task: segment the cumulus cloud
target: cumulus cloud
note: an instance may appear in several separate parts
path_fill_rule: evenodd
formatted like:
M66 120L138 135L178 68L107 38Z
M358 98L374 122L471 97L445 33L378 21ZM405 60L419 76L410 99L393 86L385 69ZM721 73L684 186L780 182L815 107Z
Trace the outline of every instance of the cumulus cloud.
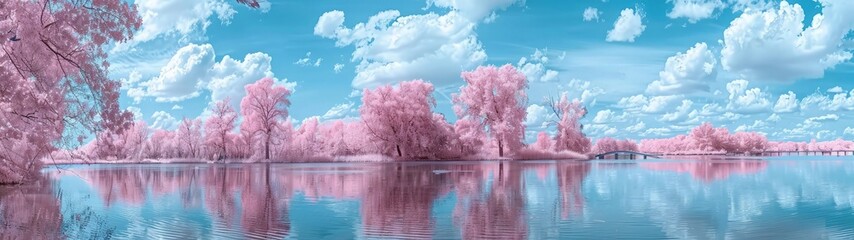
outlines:
M573 79L565 86L567 87L560 86L560 88L565 89L564 93L570 96L581 96L573 99L578 100L588 106L592 106L596 105L598 95L599 96L605 94L604 89L593 85L588 81L584 81L577 79Z
M215 61L215 55L213 47L209 44L195 45L197 44L190 44L177 51L166 65L162 67L159 75L145 82L140 83L133 91L128 91L128 95L138 101L142 97L155 97L157 102L169 102L180 101L194 97L199 96L199 89L206 80L208 71Z
M154 119L150 127L157 129L173 129L177 126L178 120L170 114L166 112L162 111L157 111L152 114L151 118Z
M526 109L527 114L524 123L527 126L531 128L543 128L547 125L549 121L553 120L554 114L544 106L536 104L530 104Z
M357 88L373 87L413 79L423 79L440 85L444 83L458 82L460 72L473 68L485 62L487 57L474 31L476 24L456 11L451 11L444 15L432 13L418 15L400 16L400 11L391 10L381 12L369 18L368 22L356 24L352 29L343 25L343 13L324 13L320 18L315 29L315 35L336 40L336 46L343 47L353 45L355 49L351 60L358 63L355 68L356 72L352 85Z
M672 19L681 18L687 18L690 23L695 23L700 20L712 17L716 10L725 9L726 5L720 0L667 0L673 4L673 9L667 13L667 16Z
M340 64L336 63L336 65L335 63L333 69L335 73L339 73L343 70L344 64Z
M702 42L697 44L684 53L680 52L673 56L668 58L665 64L665 69L659 73L659 79L649 84L646 91L651 94L664 95L668 94L685 93L699 91L709 91L709 83L714 81L717 75L716 66L717 62L714 54L708 48L706 43Z
M646 128L646 124L643 122L638 122L637 124L630 126L626 128L626 131L633 133L639 132L645 129Z
M827 90L828 93L842 93L846 91L839 86L836 86Z
M680 122L692 120L688 118L697 118L698 112L692 109L693 101L688 99L684 99L681 104L673 112L669 112L661 116L660 120L670 122ZM698 120L695 121L698 122Z
M174 105L170 108L173 110L179 110L183 109L183 107L179 105L175 104L177 105Z
M617 106L627 111L631 112L654 113L663 113L671 108L675 102L685 97L684 96L678 95L659 96L647 97L641 94L622 98L618 101Z
M161 36L170 35L186 36L198 31L204 32L211 23L211 18L215 16L222 24L228 24L236 12L225 0L200 0L196 1L176 0L136 0L135 3L142 20L142 25L131 40L125 43L118 44L114 50L118 51L128 49L140 43L150 41Z
M342 31L346 30L339 27L343 25L345 19L344 12L335 10L324 13L320 16L316 25L315 24L314 33L315 35L327 38L332 38L339 34L347 34L345 33L338 33L339 30Z
M593 123L598 124L605 124L610 123L625 122L628 117L627 113L625 111L621 114L617 114L616 112L609 109L604 110L598 111L593 119Z
M271 64L272 59L269 55L259 52L247 54L242 61L238 59L234 59L227 55L218 62L214 61L216 54L210 44L197 45L189 44L179 50L162 69L160 75L137 85L129 88L127 94L137 101L144 97L154 97L157 102L173 102L180 101L197 96L204 90L210 91L212 101L220 100L230 96L233 102L238 102L245 94L244 86L265 77L272 77L278 84L293 90L296 84L285 79L276 79L271 70Z
M472 22L477 22L482 20L488 23L494 21L497 17L496 10L503 10L515 4L524 5L526 0L495 0L491 1L471 0L427 0L427 8L434 6L442 8L448 8L458 12Z
M343 104L336 105L329 109L322 117L320 118L325 120L332 119L338 119L346 117L350 114L354 112L355 112L355 103L351 102L346 102L348 103L341 103Z
M845 38L854 28L854 2L847 0L818 0L822 7L822 13L814 15L810 26L804 27L805 14L800 4L790 4L786 1L780 2L779 7L761 11L746 11L736 18L724 32L723 47L721 54L721 61L724 69L759 80L786 81L824 77L824 71L852 58L852 54L845 45Z
M527 81L542 82L547 82L552 81L557 79L559 73L557 71L547 68L546 64L550 61L545 52L540 50L541 49L536 49L534 53L530 57L530 59L526 57L522 57L519 61L517 65L519 71L526 75Z
M606 41L611 42L634 42L636 38L642 34L646 27L642 22L643 15L641 11L636 11L633 9L627 8L622 10L620 16L614 24L614 28L608 31Z
M797 97L795 93L791 91L787 93L779 96L778 100L774 106L774 112L779 113L784 113L793 112L798 109L798 101Z
M742 114L764 112L768 110L771 104L769 99L769 95L758 88L752 88L748 89L749 82L746 80L734 80L727 84L726 88L729 93L729 101L727 107L727 109L736 113L744 113Z
M583 13L583 19L585 22L590 21L599 21L599 18L600 12L597 8L591 7L589 7L585 9Z

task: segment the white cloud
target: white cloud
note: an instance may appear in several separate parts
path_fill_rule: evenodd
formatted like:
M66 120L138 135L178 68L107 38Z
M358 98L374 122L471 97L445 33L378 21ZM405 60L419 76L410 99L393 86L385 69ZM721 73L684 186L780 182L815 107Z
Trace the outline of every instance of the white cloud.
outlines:
M642 34L646 27L642 22L642 11L636 11L627 7L626 9L622 10L620 16L614 24L614 28L608 31L606 41L611 42L617 41L618 42L634 42L636 38Z
M676 111L667 113L661 116L660 120L670 122L684 121L688 118L692 111L693 101L688 99L684 99L680 105L676 108ZM698 113L694 110L694 116Z
M660 136L669 135L671 132L672 131L668 128L650 128L640 134L643 136Z
M676 101L682 98L682 96L657 96L649 98L648 104L642 108L642 111L646 113L662 113L670 108Z
M715 11L727 7L721 0L667 0L673 3L673 9L667 13L667 16L672 19L681 18L687 18L690 23L695 23L700 20L712 17Z
M134 117L135 120L141 120L143 116L140 108L132 106L130 106L126 108L127 111L132 113Z
M473 22L483 21L488 23L494 21L497 16L496 11L506 9L514 4L524 5L526 0L493 0L489 1L473 0L427 0L427 8L434 6L444 8L448 8L459 12L461 16L463 16Z
M529 58L523 57L518 61L517 67L519 71L526 75L527 81L540 82L547 82L552 81L557 79L559 73L555 70L549 69L546 66L549 60L545 53L539 49L536 49L534 53Z
M836 114L827 114L820 116L807 118L804 122L805 125L814 125L815 123L824 122L834 121L839 120L840 117Z
M245 93L244 86L265 77L273 77L277 84L287 87L293 91L296 84L285 79L276 79L271 70L271 64L272 59L269 55L259 52L247 54L242 61L234 59L227 55L218 62L214 62L215 54L213 48L208 44L200 45L190 44L178 50L178 51L162 69L160 75L128 89L127 94L138 102L142 97L154 97L157 102L175 102L198 96L203 89L211 92L211 100L215 101L230 97L233 102L239 102Z
M680 53L668 58L665 64L665 69L658 74L660 79L649 84L646 91L651 94L658 94L663 95L668 94L685 93L697 91L709 91L709 83L714 81L717 75L716 66L717 62L714 54L708 48L706 43L697 43L685 53Z
M771 114L766 120L767 121L773 122L777 122L777 121L781 120L781 117L775 113Z
M580 96L580 98L576 98L573 100L577 100L583 103L589 107L596 105L598 95L599 96L605 94L604 89L593 85L588 81L584 81L577 79L573 79L566 85L565 89L562 86L558 87L566 90L562 93L568 94L568 96Z
M600 12L597 8L591 7L589 7L585 9L583 13L583 20L587 22L588 21L599 21L599 18Z
M842 93L846 91L839 86L836 86L827 90L828 93Z
M593 123L598 124L605 124L610 123L625 122L628 116L626 112L623 112L623 113L619 115L615 112L609 109L605 109L607 110L602 110L597 112L593 120Z
M358 89L353 89L355 90L352 90L350 94L349 93L348 98L361 97L363 92L362 91Z
M220 0L199 0L195 1L177 0L135 0L136 7L141 17L142 24L131 40L125 43L119 43L113 51L119 51L128 49L140 43L150 41L162 36L175 34L181 36L186 36L198 31L204 32L211 23L210 18L215 15L222 24L229 24L231 19L236 12L226 1Z
M804 28L805 13L799 4L790 4L786 1L780 2L779 7L763 11L747 11L733 21L729 27L724 31L723 48L721 52L721 61L724 69L745 75L758 80L788 81L802 79L823 78L825 70L852 59L852 54L845 46L845 37L854 27L854 1L846 0L819 0L823 8L821 13L814 16L810 26Z
M677 100L681 100L685 96L677 95L661 96L647 97L641 94L622 98L618 102L616 106L630 112L657 113L663 113L671 108Z
M645 129L646 128L646 124L643 122L638 122L637 124L630 126L626 128L626 131L634 133L639 132Z
M296 85L296 82L287 82L287 79L277 79L272 72L271 65L272 57L265 53L257 52L248 54L241 60L234 59L227 55L219 62L214 65L210 71L210 82L207 83L207 89L211 91L211 99L214 101L221 100L228 97L234 102L239 102L245 94L244 86L257 81L262 78L267 77L274 78L276 84L284 86L293 91Z
M850 127L846 127L844 131L844 134L847 135L854 135L854 128Z
M746 11L748 8L752 11L761 11L773 7L773 0L729 0L728 3L730 4L733 11Z
M168 113L163 111L158 111L154 113L153 113L152 117L153 121L151 125L152 128L159 129L172 129L176 127L178 122L177 119Z
M179 105L175 104L177 105L173 105L171 109L174 110L179 110L183 109L183 107Z
M332 20L342 16L331 17L325 13L317 23L325 25L316 34L323 37L336 40L336 46L342 47L351 45L355 47L352 60L358 63L352 85L357 88L371 87L415 79L422 79L441 85L445 83L458 82L460 72L473 68L485 62L487 57L474 31L476 24L461 16L455 10L443 15L432 13L421 15L400 16L400 12L393 10L381 12L373 16L365 23L358 23L352 28L348 28L339 23L332 32L329 22L340 23Z
M784 113L793 112L798 109L798 101L797 97L795 93L791 91L787 93L779 96L778 100L774 106L774 112L779 113Z
M526 113L526 118L524 122L525 125L531 128L543 128L554 118L554 114L549 110L545 107L537 104L530 104L526 109L527 115Z
M765 129L767 125L764 121L760 120L754 120L753 124L751 125L742 124L735 129L736 132L753 131L764 129Z
M336 63L336 65L335 63L333 69L335 73L339 73L343 70L344 64L340 64Z
M734 80L727 84L726 87L729 94L729 103L728 101L727 109L737 113L751 113L764 112L768 110L771 104L769 98L768 100L769 95L758 88L747 89L749 82L745 80Z
M320 118L325 120L332 119L338 119L349 116L347 115L355 111L354 107L356 103L350 102L346 103L344 103L334 106L325 113L325 114Z
M162 67L159 76L153 78L145 82L140 83L136 88L128 91L128 95L138 101L142 97L155 97L157 102L171 102L180 101L200 95L199 89L207 79L207 73L210 68L215 62L215 54L212 46L209 44L197 45L193 43L179 49L166 65Z
M320 16L316 25L315 24L314 33L315 35L327 38L332 38L339 34L338 31L343 29L338 28L343 25L345 19L344 12L335 10L324 13Z
M299 59L295 62L294 63L295 65L304 66L310 66L319 67L323 59L322 58L318 58L314 60L312 60L311 56L312 52L307 52L304 58Z

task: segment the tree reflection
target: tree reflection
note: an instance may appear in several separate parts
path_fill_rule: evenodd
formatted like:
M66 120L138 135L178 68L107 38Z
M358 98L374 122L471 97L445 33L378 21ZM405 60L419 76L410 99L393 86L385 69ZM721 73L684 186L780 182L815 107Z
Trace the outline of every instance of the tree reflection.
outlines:
M760 172L767 167L766 161L762 160L711 160L689 161L650 162L644 162L639 165L647 169L662 171L670 171L682 173L687 173L691 175L696 179L700 180L707 183L717 180L722 180L727 178L733 174L750 174Z
M0 239L58 239L63 237L60 229L62 222L62 215L60 211L59 200L54 195L51 187L42 185L48 184L47 180L42 180L33 186L24 186L13 189L1 186L0 191Z

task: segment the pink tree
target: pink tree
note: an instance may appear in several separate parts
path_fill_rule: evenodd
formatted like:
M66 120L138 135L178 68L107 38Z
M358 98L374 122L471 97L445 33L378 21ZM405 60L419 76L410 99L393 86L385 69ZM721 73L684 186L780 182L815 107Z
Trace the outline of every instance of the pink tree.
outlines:
M460 119L468 119L484 126L491 139L498 147L499 157L504 157L505 147L512 152L523 146L522 140L524 136L524 126L522 122L526 114L524 105L527 101L527 95L525 91L527 87L527 83L525 75L517 71L512 65L508 64L499 68L494 66L480 67L473 71L460 74L467 84L460 89L460 94L454 95L455 111Z
M539 132L536 140L533 144L533 148L537 150L544 151L548 151L552 149L552 145L553 145L551 137L545 132Z
M127 40L142 23L134 6L126 1L114 0L91 1L47 0L27 1L3 1L0 5L0 85L0 133L0 182L21 182L34 175L40 167L40 159L55 149L55 144L72 144L72 139L77 139L76 144L81 144L87 133L100 132L103 128L117 130L128 127L132 114L118 110L119 82L107 78L107 53L101 48L108 44ZM88 131L64 132L69 124Z
M361 116L371 138L375 141L381 142L383 153L400 157L405 155L409 157L432 157L447 144L447 136L443 136L441 122L434 118L432 108L435 104L435 100L432 96L433 85L420 80L400 82L396 88L389 85L379 87L374 90L365 90L363 94L363 103L360 109Z
M256 82L245 86L246 95L241 102L241 110L243 117L243 121L241 125L241 130L247 133L252 139L252 145L253 149L263 149L264 159L270 159L271 153L271 145L275 144L273 136L279 133L280 122L287 118L290 102L288 98L291 93L286 87L275 84L273 78L263 78Z
M459 146L459 154L463 156L475 154L481 149L484 143L485 135L483 125L476 121L468 118L464 118L456 121L454 125L454 131L456 138L456 142L451 145L454 146Z
M202 131L201 120L197 119L190 119L184 118L181 123L180 123L176 132L176 136L180 142L179 148L180 153L180 157L185 157L194 158L201 153L202 135Z
M291 157L310 157L314 155L321 155L323 151L322 148L323 141L322 136L318 136L318 130L319 121L317 117L313 117L304 121L294 133L290 146L291 148Z
M557 134L555 137L554 147L556 151L563 151L567 150L579 153L586 153L590 151L591 144L590 139L586 137L582 131L583 127L579 120L587 114L587 111L579 101L570 101L564 92L559 101L549 101L548 104L554 113L559 119L557 126Z
M211 153L211 156L217 159L225 158L228 154L228 147L231 143L233 136L231 136L231 131L233 130L237 115L229 103L231 99L227 98L216 102L211 110L211 115L205 122L205 128L204 141L206 146Z

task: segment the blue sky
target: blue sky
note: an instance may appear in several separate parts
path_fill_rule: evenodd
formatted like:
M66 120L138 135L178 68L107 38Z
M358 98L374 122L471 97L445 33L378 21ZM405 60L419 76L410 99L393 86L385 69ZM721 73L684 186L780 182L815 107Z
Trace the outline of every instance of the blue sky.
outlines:
M315 115L324 120L358 117L361 89L420 78L436 84L438 105L435 110L455 121L449 97L461 86L460 72L481 65L515 65L529 76L528 136L531 141L538 131L551 131L548 112L542 107L543 98L563 94L584 101L590 112L584 120L586 134L595 138L606 136L637 139L667 137L687 132L691 127L706 121L737 131L760 131L773 140L828 140L854 137L854 130L846 121L854 108L854 65L851 54L854 43L854 2L847 0L794 1L726 0L623 1L619 0L543 1L533 0L321 1L272 1L259 10L221 0L137 0L144 24L131 41L110 47L110 76L123 81L121 104L156 128L173 128L177 119L202 117L210 101L230 97L236 106L246 84L268 75L294 90L290 112L295 124Z

